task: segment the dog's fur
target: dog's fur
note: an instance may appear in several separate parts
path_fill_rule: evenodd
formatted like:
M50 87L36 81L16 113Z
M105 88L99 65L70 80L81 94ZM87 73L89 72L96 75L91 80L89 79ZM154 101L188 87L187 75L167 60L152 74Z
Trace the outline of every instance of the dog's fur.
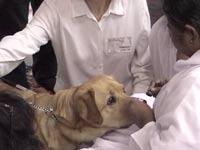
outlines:
M134 122L135 113L135 109L134 103L131 98L126 95L123 90L123 86L108 76L100 76L92 79L88 81L80 86L71 88L66 90L61 90L57 92L53 95L47 94L41 94L35 93L29 90L21 91L10 86L1 81L0 84L0 90L11 90L15 92L22 97L28 102L32 102L36 106L43 108L47 108L52 107L56 118L51 117L51 114L47 114L41 110L35 109L37 130L36 129L36 133L44 145L47 149L60 150L72 150L76 149L82 143L91 141L107 132L117 128L126 127Z

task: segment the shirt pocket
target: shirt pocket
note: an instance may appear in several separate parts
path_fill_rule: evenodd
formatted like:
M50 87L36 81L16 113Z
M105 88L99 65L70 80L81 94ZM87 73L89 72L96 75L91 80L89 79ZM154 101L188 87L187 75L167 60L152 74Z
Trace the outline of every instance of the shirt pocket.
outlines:
M124 37L120 37L108 38L106 44L106 53L107 55L111 55L117 53L130 53L132 50L132 38L131 36L128 36Z

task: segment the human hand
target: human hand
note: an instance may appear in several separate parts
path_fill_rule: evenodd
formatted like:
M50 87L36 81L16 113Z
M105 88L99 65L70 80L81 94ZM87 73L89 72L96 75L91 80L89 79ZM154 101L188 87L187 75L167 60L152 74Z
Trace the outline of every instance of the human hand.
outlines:
M39 93L45 93L54 94L54 92L48 90L44 87L39 85L40 84L35 83L34 86L33 84L31 88L34 92Z
M52 93L43 87L39 86L37 87L33 87L33 89L32 90L37 93L47 93L52 94Z
M47 90L46 88L40 85L36 82L34 78L30 78L32 79L29 79L30 89L35 92L38 93L45 93L54 94L54 92L52 91Z
M161 89L168 81L169 80L164 79L166 80L157 80L151 83L151 84L146 94L149 96L151 96L156 97Z

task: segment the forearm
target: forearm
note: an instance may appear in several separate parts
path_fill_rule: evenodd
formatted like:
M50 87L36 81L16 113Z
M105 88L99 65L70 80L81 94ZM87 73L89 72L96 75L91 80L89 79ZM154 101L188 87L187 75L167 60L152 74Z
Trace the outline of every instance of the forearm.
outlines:
M134 79L133 84L134 89L133 90L133 94L136 93L146 92L147 89L150 83L152 76L152 72L150 60L150 52L148 47L149 43L150 24L150 19L148 11L146 7L144 7L143 10L140 15L142 17L141 19L141 23L140 34L137 45L135 50L135 54L131 65L131 71Z
M133 94L136 93L146 93L146 92L149 87L153 77L152 68L150 61L150 55L148 47L140 47L140 49L137 49L136 52L137 54L133 59L132 67L131 72L132 72L134 81L133 82ZM145 43L146 41L147 45L149 43L145 40L141 40Z

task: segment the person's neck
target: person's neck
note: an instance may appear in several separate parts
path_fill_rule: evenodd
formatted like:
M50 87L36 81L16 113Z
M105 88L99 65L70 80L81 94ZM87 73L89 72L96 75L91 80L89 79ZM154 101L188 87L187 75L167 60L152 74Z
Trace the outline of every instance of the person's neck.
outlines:
M186 60L190 57L184 54L178 50L178 52L177 50L176 60Z
M108 8L110 4L111 0L85 0L85 1L88 6L90 10L93 14L97 20L98 21L99 21Z

